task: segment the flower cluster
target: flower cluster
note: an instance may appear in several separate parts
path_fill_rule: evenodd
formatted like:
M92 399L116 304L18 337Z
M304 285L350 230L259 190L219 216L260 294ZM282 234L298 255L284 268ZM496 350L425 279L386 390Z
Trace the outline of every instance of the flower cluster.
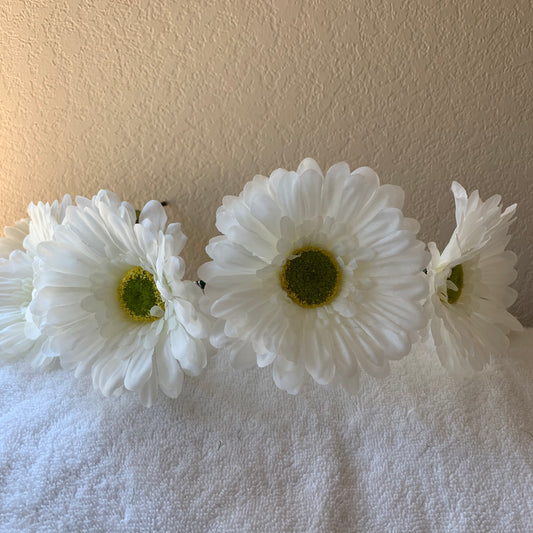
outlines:
M271 367L275 385L290 393L298 393L310 375L317 383L339 385L349 392L357 392L361 371L379 377L389 374L389 361L405 357L423 330L431 332L441 364L454 375L464 375L483 367L492 355L503 354L508 346L507 333L522 327L507 310L517 295L508 285L514 281L516 256L506 249L516 204L503 211L499 195L482 202L476 190L469 198L463 188L454 181L457 227L441 255L433 242L427 246L416 238L419 224L401 213L405 194L399 186L381 185L375 172L365 167L353 171L344 163L335 164L324 175L315 161L306 158L295 172L278 169L268 177L256 176L237 197L227 195L217 212L216 225L222 235L212 238L206 249L211 260L198 268L200 283L184 280L185 264L179 254L187 241L178 223L169 224L162 204L151 200L140 212L105 189L91 199L82 197L28 206L28 217L5 229L5 237L0 240L0 358L5 361L28 360L36 369L57 362L77 375L91 374L94 386L107 396L118 396L124 389L138 392L144 406L154 403L159 389L172 399L179 395L185 375L199 376L216 350L227 356L236 368Z

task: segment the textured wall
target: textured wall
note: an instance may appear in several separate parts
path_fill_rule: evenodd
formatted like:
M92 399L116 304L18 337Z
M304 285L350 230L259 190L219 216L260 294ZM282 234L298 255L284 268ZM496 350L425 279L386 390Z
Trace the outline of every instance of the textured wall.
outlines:
M203 247L214 233L215 210L224 194L236 194L255 173L269 174L276 167L294 168L303 157L312 156L324 167L343 159L353 166L372 165L384 181L401 185L406 191L406 214L418 218L424 226L420 238L444 244L454 226L451 179L459 180L468 190L479 188L483 198L500 192L506 205L519 202L519 218L510 247L519 254L519 301L514 310L525 324L533 324L532 286L533 242L530 214L533 210L533 85L532 4L526 1L476 0L396 2L373 0L306 2L299 0L241 1L99 0L5 0L0 3L1 68L0 75L0 226L22 217L29 200L52 200L64 193L91 195L106 186L138 206L151 198L171 200L170 215L181 222L190 238L185 254L191 278L205 257Z

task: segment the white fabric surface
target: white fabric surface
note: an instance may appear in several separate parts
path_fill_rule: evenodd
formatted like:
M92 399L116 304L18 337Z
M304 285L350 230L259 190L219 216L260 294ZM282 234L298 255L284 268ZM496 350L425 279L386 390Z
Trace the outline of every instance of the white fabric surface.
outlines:
M364 377L360 394L354 397L313 384L295 398L275 388L269 368L236 372L223 357L214 358L202 378L187 378L182 395L176 401L162 397L152 409L143 408L132 393L108 400L93 391L89 378L78 380L62 369L36 373L23 363L0 368L0 528L1 532L34 531L304 532L381 531L532 531L533 525L533 329L514 336L511 353L472 379L459 383L446 376L431 349L419 344L410 356L393 365L392 375L383 381Z

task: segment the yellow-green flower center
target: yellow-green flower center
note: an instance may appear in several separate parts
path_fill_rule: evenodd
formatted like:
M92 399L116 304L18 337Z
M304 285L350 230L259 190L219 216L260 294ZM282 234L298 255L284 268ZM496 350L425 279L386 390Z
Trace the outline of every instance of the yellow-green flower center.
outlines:
M447 288L447 295L448 303L452 304L456 303L459 299L461 295L464 284L464 279L463 268L461 264L460 264L453 267L447 281L451 282L458 289L456 290L449 286Z
M328 304L337 296L342 277L342 272L334 256L328 251L315 247L309 246L294 250L286 261L279 275L282 288L293 302L304 308L313 308Z
M121 280L117 289L118 298L122 309L132 320L146 322L152 322L163 316L165 308L164 303L154 281L153 275L140 267L134 267L127 271Z

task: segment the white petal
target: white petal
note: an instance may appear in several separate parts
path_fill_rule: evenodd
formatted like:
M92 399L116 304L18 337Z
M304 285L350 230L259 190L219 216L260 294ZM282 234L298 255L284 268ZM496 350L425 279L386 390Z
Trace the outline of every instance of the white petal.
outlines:
M302 160L297 169L297 174L301 175L308 170L311 170L320 176L323 177L322 171L319 165L314 159L310 158L305 158L307 159Z
M99 388L105 396L111 396L123 387L124 375L126 371L126 362L117 358L111 358L105 362L104 360L100 361L94 365L92 374L95 387Z
M183 327L179 327L170 333L170 339L172 354L179 362L184 371L196 376L200 374L207 364L207 353L203 342L194 340L185 330Z
M166 256L177 256L183 249L186 243L187 238L184 234L181 229L181 224L177 223L173 223L168 225L166 232L165 247Z
M300 390L304 381L304 369L300 366L286 360L279 356L277 356L273 364L273 378L276 385L281 389L286 391L291 394L297 394Z
M262 353L258 353L257 356L257 366L261 368L265 367L269 365L275 360L276 356L276 354L272 352L264 352Z
M129 362L124 379L124 385L127 390L139 391L141 388L151 375L153 370L152 366L152 356L153 350L145 350L138 349Z
M157 384L157 380L155 372L154 372L141 388L140 393L140 399L142 404L146 407L151 407L156 400L158 388Z
M180 366L174 357L173 357L169 340L167 340L158 348L158 352L155 359L156 361L157 374L159 386L165 395L171 398L177 398L181 391L184 378L183 372L181 370Z
M162 207L161 203L155 200L150 200L143 208L139 216L139 223L145 225L148 221L151 228L155 231L164 230L167 220L167 216L163 206Z
M242 246L224 241L225 242L218 242L214 245L209 245L205 248L208 254L221 268L229 270L246 271L256 271L265 267L266 263L251 253Z
M302 355L301 360L305 362L305 367L314 380L321 384L327 384L331 382L335 374L335 365L332 353L324 353L324 348L321 344L322 337L317 334L316 327L312 328L308 327L302 331L302 336L301 340L302 346Z

